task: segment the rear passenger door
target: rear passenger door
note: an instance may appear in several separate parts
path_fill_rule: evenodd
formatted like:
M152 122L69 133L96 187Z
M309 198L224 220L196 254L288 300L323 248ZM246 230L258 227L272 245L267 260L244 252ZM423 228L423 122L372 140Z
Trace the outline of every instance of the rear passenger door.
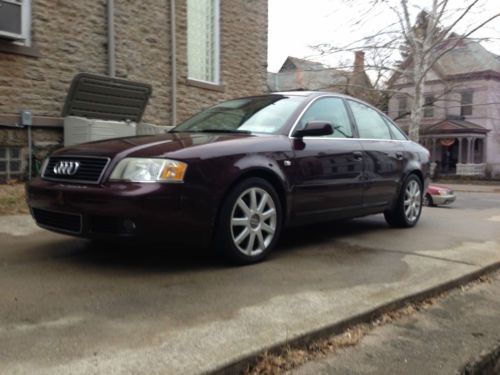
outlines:
M399 183L404 171L405 161L404 144L402 140L395 139L389 127L389 125L380 113L366 105L354 100L347 100L358 130L359 138L364 154L364 171L365 183L363 197L363 205L366 207L382 207L391 203L399 192Z

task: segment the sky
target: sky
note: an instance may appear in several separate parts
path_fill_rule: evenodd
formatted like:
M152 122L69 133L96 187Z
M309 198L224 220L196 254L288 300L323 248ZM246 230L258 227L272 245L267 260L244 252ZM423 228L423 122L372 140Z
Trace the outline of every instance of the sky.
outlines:
M396 15L385 6L370 7L371 1L367 0L269 0L269 34L268 57L268 71L277 72L288 55L319 61L331 66L338 66L341 61L346 61L354 57L351 53L320 58L316 51L308 47L322 43L331 43L339 45L354 41L381 29L385 26L397 21ZM466 19L456 29L457 33L468 29L472 23L477 23L500 11L500 0L482 0L480 5L474 7ZM473 35L480 38L494 38L489 42L483 44L487 49L500 55L500 19L499 17ZM471 0L449 0L450 8L466 5ZM361 15L363 20L362 25L352 26L355 22L360 20ZM418 0L419 4L429 2L425 0ZM412 8L415 13L419 10Z

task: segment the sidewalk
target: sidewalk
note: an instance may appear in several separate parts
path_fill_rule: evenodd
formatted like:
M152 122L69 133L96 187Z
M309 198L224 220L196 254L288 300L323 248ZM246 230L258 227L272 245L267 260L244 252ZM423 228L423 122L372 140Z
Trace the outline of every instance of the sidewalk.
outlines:
M447 374L462 373L464 366L487 360L496 364L495 368L486 369L482 367L471 373L492 374L500 373L500 358L496 357L491 361L487 354L496 352L500 346L500 275L496 273L489 282L473 285L470 289L456 290L429 309L406 317L394 323L379 327L370 332L357 346L339 351L336 355L331 355L320 361L309 362L292 373L297 375L314 374L436 374Z

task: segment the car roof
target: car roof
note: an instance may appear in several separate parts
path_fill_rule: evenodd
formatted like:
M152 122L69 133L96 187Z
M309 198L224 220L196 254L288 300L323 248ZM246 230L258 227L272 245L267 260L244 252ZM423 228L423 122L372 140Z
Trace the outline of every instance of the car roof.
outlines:
M284 91L282 92L272 92L271 94L283 95L292 96L315 97L327 95L332 95L340 97L348 98L352 98L351 96L347 95L337 92L315 91Z

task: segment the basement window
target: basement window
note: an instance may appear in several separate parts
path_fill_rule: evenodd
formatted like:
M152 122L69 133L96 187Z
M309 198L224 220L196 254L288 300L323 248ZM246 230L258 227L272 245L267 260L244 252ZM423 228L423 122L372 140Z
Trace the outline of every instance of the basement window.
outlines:
M5 183L11 180L20 180L22 176L22 170L21 147L0 147L0 183Z

